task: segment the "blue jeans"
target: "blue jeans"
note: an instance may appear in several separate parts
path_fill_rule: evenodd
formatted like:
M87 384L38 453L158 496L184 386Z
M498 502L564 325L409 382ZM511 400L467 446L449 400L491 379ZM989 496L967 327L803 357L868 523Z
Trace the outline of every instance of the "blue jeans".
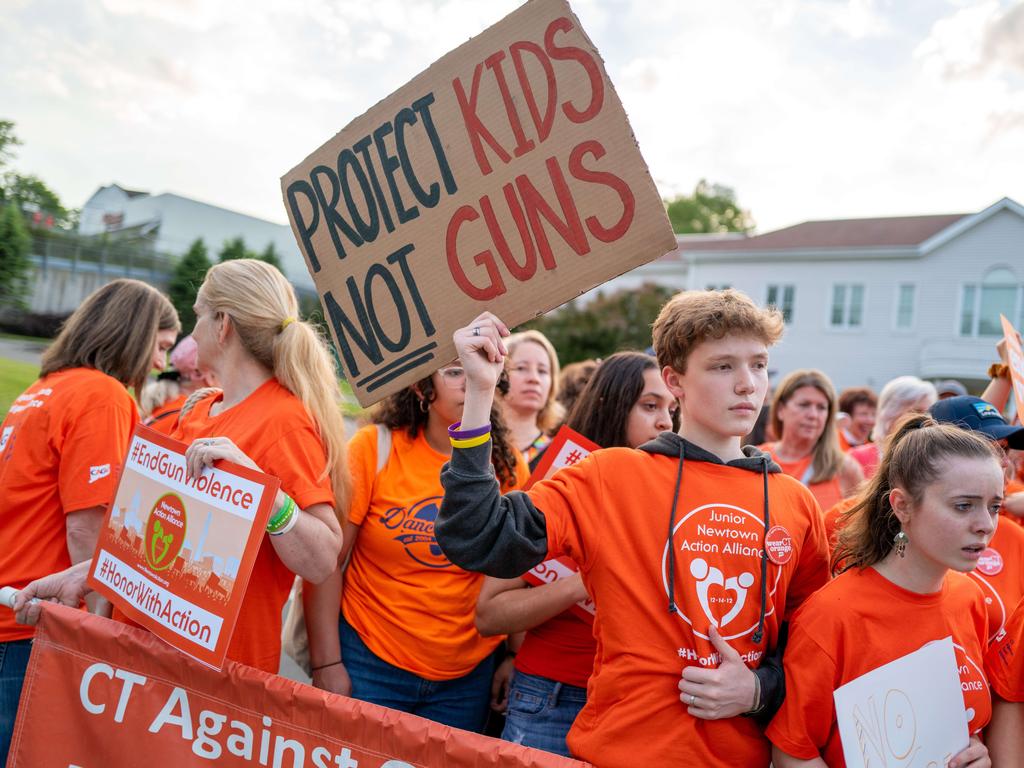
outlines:
M5 766L12 736L22 688L31 650L31 639L0 642L0 764Z
M504 740L566 756L571 757L566 741L566 737L574 721L586 702L586 689L554 681L548 678L527 674L516 669L511 682L505 728L502 734Z
M357 633L342 616L339 625L343 661L352 683L351 697L420 716L445 725L479 733L484 726L489 708L490 690L493 674L493 655L490 654L465 676L445 681L427 680L381 659L368 648Z

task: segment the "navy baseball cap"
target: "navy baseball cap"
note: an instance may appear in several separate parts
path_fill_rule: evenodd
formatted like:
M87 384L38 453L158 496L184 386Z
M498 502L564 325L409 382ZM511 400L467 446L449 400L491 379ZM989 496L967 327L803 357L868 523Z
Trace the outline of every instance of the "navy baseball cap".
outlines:
M1012 426L1008 424L997 409L991 404L979 398L971 396L957 396L938 401L930 407L929 412L934 419L941 423L951 423L966 429L981 432L993 440L1007 440L1008 447L1012 449L1024 449L1024 427Z

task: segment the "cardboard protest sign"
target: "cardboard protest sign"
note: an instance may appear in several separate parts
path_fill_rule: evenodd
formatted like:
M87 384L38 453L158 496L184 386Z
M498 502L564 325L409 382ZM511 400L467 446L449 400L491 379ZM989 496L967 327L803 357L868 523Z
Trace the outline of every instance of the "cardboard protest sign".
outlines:
M969 744L968 722L952 638L946 637L861 676L834 691L836 714L846 765L850 768L884 765L893 767L933 765L943 766Z
M170 644L201 661L217 667L222 665L279 484L279 480L222 460L197 478L186 479L184 456L186 446L140 425L133 436L114 500L107 513L90 570L89 585L134 620Z
M284 201L294 233L312 275L348 379L360 403L367 405L425 376L456 357L451 333L488 309L513 327L675 247L675 237L623 110L598 53L565 0L531 0L503 20L451 52L346 127L282 178Z
M136 768L140 766L247 768L495 768L585 768L588 764L449 727L411 715L313 688L230 661L221 672L187 659L145 631L62 606L46 605L35 637L7 763L8 768Z
M1004 316L1000 314L1008 355L1010 371L1018 418L1024 424L1024 357L1018 333L1011 322Z
M547 448L523 489L529 489L537 482L549 478L562 468L573 465L601 447L566 426L562 426ZM550 559L539 564L523 575L523 579L533 586L539 586L573 576L579 569L575 562L569 558L562 557ZM592 621L595 611L594 601L588 598L573 605L570 610L587 621Z

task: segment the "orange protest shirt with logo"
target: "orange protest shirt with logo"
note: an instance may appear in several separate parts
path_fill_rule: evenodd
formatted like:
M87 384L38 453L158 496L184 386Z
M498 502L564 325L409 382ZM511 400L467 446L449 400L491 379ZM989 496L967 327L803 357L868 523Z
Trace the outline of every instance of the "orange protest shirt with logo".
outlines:
M1001 633L1013 609L1024 596L1024 528L1006 523L1005 516L1001 514L995 534L982 554L975 569L967 574L981 585L989 611L989 636L991 642Z
M985 670L988 676L991 687L1001 698L1011 702L1024 702L1024 599L1015 608L1005 626L1005 633L991 646L986 659Z
M149 418L144 422L147 427L166 435L171 435L176 427L180 412L189 395L183 394L167 401L153 411Z
M750 717L704 720L691 717L679 697L678 682L685 666L717 666L719 658L707 634L711 622L752 669L777 642L780 624L812 593L827 581L827 553L820 511L807 489L775 468L768 473L768 459L761 454L728 464L675 435L663 434L643 450L613 448L599 451L530 489L529 499L546 519L548 557L569 556L580 566L584 584L597 605L594 623L597 651L586 704L567 736L572 754L601 766L682 765L725 767L769 765L771 748L758 724ZM686 453L671 538L669 520L683 445ZM762 604L762 551L770 554ZM753 638L763 614L764 626L760 643Z
M802 482L813 494L822 510L827 510L831 508L843 499L838 475L827 481L816 483L806 483L804 478L810 477L813 453L797 461L782 462L774 452L774 444L765 444L761 449L768 452L784 473Z
M33 580L71 566L66 540L66 514L111 503L119 474L132 433L138 421L138 411L123 383L92 368L73 368L53 373L35 383L14 401L0 429L0 584L21 588ZM31 638L35 629L15 623L13 612L3 608L0 612L0 642Z
M348 454L353 477L353 495L348 520L361 527L343 580L342 609L346 620L375 655L390 664L429 680L450 680L469 674L501 641L502 637L482 637L475 628L475 607L484 578L482 574L467 572L449 562L434 538L434 523L443 494L439 473L449 457L432 449L422 431L413 439L405 429L391 430L391 450L385 466L377 473L377 426L372 424L359 430L349 443ZM516 487L523 487L530 473L522 459L516 468Z
M983 668L988 640L988 616L984 599L976 583L961 573L948 572L940 592L920 595L895 585L871 567L845 571L808 600L793 619L784 658L786 694L782 707L767 729L767 736L779 749L796 758L808 760L821 756L831 768L845 767L843 749L836 721L833 690L879 667L920 649L926 643L952 636L970 733L978 733L991 718L991 696Z
M221 393L213 394L199 401L178 425L172 437L189 445L198 438L218 436L230 438L264 473L279 478L282 490L303 510L317 504L335 504L330 477L321 477L327 464L326 455L313 422L301 401L272 377L240 402L216 415L210 416L211 406L222 398ZM269 534L264 534L227 654L229 658L275 674L280 665L282 611L296 575L281 561L271 543Z

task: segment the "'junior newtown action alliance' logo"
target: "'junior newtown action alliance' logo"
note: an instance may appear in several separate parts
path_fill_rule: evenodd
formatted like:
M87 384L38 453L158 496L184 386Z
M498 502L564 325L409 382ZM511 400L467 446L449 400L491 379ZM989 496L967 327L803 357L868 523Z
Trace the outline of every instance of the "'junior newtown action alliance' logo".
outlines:
M760 612L760 569L763 540L771 562L777 566L786 564L793 556L793 543L788 531L783 526L773 526L765 537L763 517L742 508L725 504L708 504L689 511L674 527L671 543L676 553L675 578L676 613L692 627L697 638L709 639L705 633L709 624L716 626L724 639L729 640L750 634L757 628ZM783 569L769 568L767 617L774 613L774 595ZM668 590L668 544L662 558L663 586Z

